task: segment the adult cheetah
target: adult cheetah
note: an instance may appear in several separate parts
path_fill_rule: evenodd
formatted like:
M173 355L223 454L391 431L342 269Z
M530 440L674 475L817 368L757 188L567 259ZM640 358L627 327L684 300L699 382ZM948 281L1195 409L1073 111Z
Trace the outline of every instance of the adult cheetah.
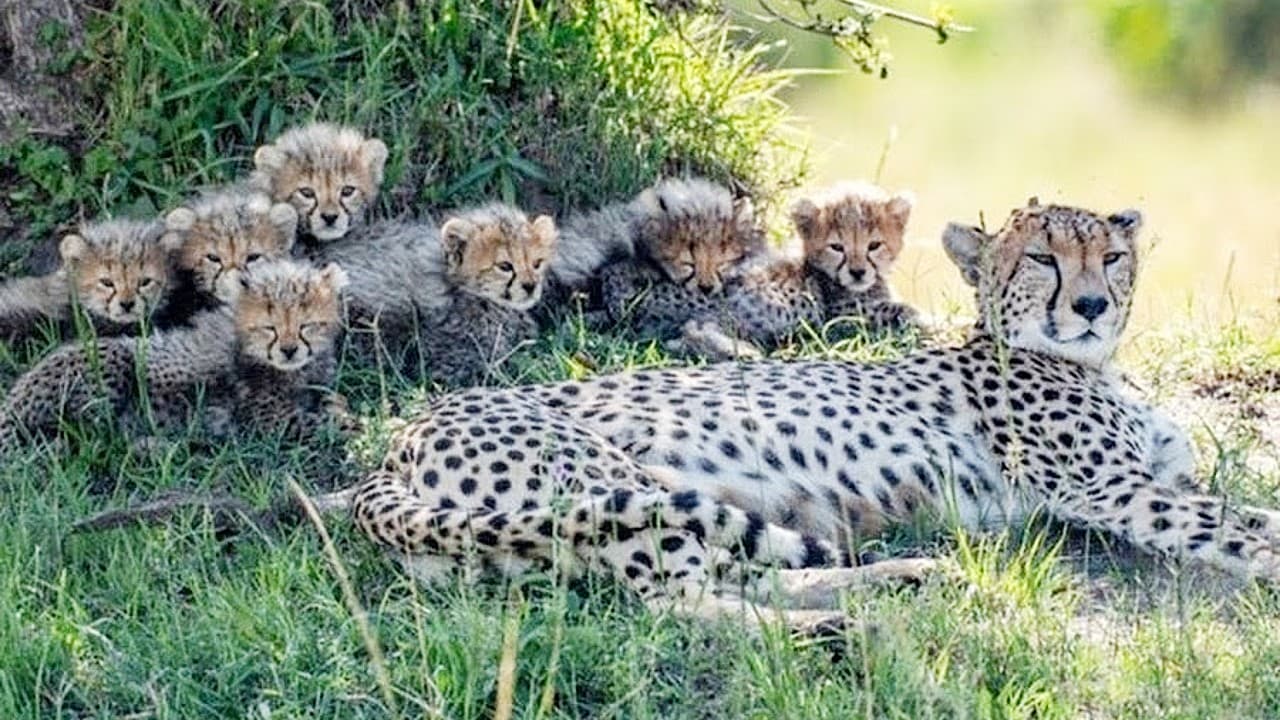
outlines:
M413 569L444 567L470 555L501 567L550 558L558 547L615 575L654 601L674 598L679 609L712 614L748 606L725 592L697 594L717 546L792 568L843 560L848 554L832 552L925 508L949 514L971 529L1007 526L1039 510L1069 523L1113 533L1150 552L1198 560L1247 576L1280 579L1272 512L1233 507L1187 487L1194 466L1185 436L1148 405L1127 395L1109 364L1128 317L1138 263L1135 240L1142 219L1136 210L1101 216L1088 210L1033 202L1015 211L996 235L952 224L943 236L946 250L977 292L981 319L963 346L927 349L891 363L766 362L641 371L541 386L466 391L444 397L399 433L383 463L353 494L354 520L372 539L402 555ZM828 589L857 580L856 569L805 571L804 578L823 578ZM805 581L783 569L781 601L795 600ZM800 600L830 602L830 592Z

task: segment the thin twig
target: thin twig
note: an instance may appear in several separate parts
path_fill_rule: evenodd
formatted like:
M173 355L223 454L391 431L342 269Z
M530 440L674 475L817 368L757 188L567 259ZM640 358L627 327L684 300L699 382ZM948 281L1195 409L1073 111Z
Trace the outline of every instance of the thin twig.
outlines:
M973 27L941 22L888 7L860 0L837 0L839 3L865 14L891 18L896 20L941 32L973 32Z

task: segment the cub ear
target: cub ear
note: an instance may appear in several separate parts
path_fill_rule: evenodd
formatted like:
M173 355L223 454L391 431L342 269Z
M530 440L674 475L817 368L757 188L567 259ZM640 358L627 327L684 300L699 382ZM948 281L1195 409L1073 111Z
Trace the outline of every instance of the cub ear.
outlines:
M666 201L662 194L658 191L658 185L648 188L641 192L637 199L637 203L648 213L652 215L661 213L664 214L668 212L668 206Z
M558 231L553 218L547 215L539 215L532 221L532 229L535 235L544 245L553 246L558 242Z
M86 240L82 236L72 233L63 237L59 245L59 252L63 262L66 264L71 264L82 260L88 251L88 245Z
M890 198L886 206L886 209L891 219L901 228L905 228L910 217L911 212L913 208L915 199L912 193L903 191L896 194Z
M807 198L801 198L793 204L790 212L791 220L803 239L812 239L818 233L820 220L820 211L816 204Z
M298 217L296 209L290 203L277 203L271 206L267 214L268 220L277 230L281 235L283 249L288 250L292 248L295 239Z
M965 282L972 286L977 287L981 276L982 246L991 238L978 227L949 223L944 230L942 240L948 256L959 269Z
M188 231L195 225L197 218L196 214L192 209L185 207L180 207L171 211L166 215L164 220L166 229L170 231L179 233Z
M256 169L266 172L271 172L280 170L285 164L287 160L287 156L275 146L269 144L259 147L254 154L254 164Z
M360 156L368 168L371 180L375 189L381 185L383 179L385 163L388 157L388 147L380 140L375 138L364 141L360 150Z
M338 293L347 286L349 282L349 278L346 272L337 263L328 263L320 269L320 276L323 282L327 284L334 293Z
M1127 209L1111 215L1107 218L1108 222L1114 230L1127 239L1132 240L1140 229L1143 223L1143 218L1141 213L1135 209Z
M754 220L754 205L749 197L744 196L735 199L733 202L733 214L736 221L745 224L751 224Z
M463 256L466 245L475 229L473 224L466 220L459 218L452 218L443 224L440 230L442 244L451 264L456 265L460 264Z

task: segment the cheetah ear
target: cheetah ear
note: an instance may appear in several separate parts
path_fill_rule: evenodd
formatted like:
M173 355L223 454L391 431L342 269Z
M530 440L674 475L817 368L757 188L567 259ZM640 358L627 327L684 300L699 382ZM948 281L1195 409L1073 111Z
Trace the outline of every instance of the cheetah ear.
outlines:
M349 278L346 272L337 263L329 263L320 269L320 276L322 281L328 285L332 292L337 293L343 290L349 284Z
M165 217L165 228L171 232L180 233L191 230L197 219L196 213L191 209L187 207L179 207L169 212Z
M1031 196L1027 202L1027 208L1037 208L1041 207L1038 196Z
M544 246L553 247L558 243L558 231L553 218L547 215L539 215L532 223L532 229L534 234Z
M474 225L469 221L459 218L452 218L443 224L440 230L442 244L451 265L455 266L461 264L466 245L475 229Z
M1127 239L1132 240L1135 238L1143 223L1143 218L1140 212L1135 209L1127 209L1111 215L1107 218L1108 222L1114 230Z
M640 206L647 212L651 214L656 214L660 213L664 214L668 212L668 206L666 201L662 194L658 190L659 183L654 186L646 189L638 196L637 201Z
M269 144L260 147L255 151L254 158L254 164L256 169L266 172L272 172L281 169L285 164L287 159L285 154L274 145Z
M792 222L802 237L807 239L812 238L817 234L820 220L820 211L816 204L807 198L801 198L793 204L790 214Z
M891 219L901 228L905 228L907 224L914 205L914 194L904 191L896 194L890 198L886 206L887 211Z
M375 138L364 141L361 147L360 154L369 171L371 181L375 188L381 185L383 179L385 163L388 157L388 149L384 142Z
M963 278L969 285L977 287L980 277L982 246L991 239L979 227L949 223L944 230L942 239L944 247L949 257L960 270Z
M59 250L62 261L66 264L72 264L83 259L85 255L89 250L87 242L82 236L72 233L63 237L59 245Z
M735 220L740 223L749 224L754 221L754 207L750 198L746 196L742 196L733 200L733 212Z
M268 220L280 234L282 240L281 245L284 250L292 249L294 242L298 220L297 211L290 203L278 203L271 206L267 214Z

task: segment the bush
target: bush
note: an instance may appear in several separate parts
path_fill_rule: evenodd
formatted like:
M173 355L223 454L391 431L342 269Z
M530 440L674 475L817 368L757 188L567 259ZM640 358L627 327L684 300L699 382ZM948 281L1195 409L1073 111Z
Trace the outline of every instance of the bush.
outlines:
M223 182L244 173L253 148L293 124L317 117L352 123L384 138L392 150L382 212L394 214L442 208L498 197L544 211L589 205L633 193L663 172L701 172L767 199L779 189L797 183L804 170L805 154L782 130L787 111L775 94L790 78L759 63L760 48L734 43L733 31L715 17L656 13L640 0L496 0L413 3L373 0L285 3L267 0L209 3L199 0L122 0L87 21L84 49L65 70L84 87L78 137L56 141L32 133L0 148L0 195L15 226L37 237L77 217L109 213L147 214L170 205L195 187ZM3 260L11 262L19 254L10 242Z

